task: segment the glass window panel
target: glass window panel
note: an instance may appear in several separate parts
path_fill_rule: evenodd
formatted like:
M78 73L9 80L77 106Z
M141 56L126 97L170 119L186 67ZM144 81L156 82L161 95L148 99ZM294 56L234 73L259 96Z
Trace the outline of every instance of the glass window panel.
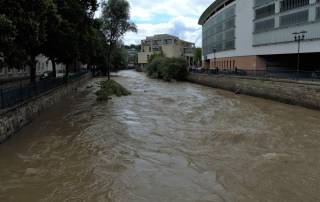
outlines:
M271 19L255 23L255 32L260 32L267 31L274 28L275 26L275 19L273 19L275 18Z
M292 14L285 15L280 17L280 26L286 26L298 24L303 23L308 21L308 10L304 10L306 11L297 12Z
M230 41L234 40L235 26L235 6L230 6L232 7L227 8L217 15L212 16L203 26L203 49L204 55L208 54L213 53L213 49L216 49L216 51L220 51L227 50L235 48L233 47L231 42L229 42L229 45L226 45L226 41Z
M274 2L274 0L255 0L255 6L259 6L269 3Z
M255 19L260 19L266 17L271 16L275 14L275 4L272 4L265 7L261 8L260 8L256 10L255 11Z
M302 7L309 4L309 0L282 0L280 4L280 10L281 12L291 10L297 8Z

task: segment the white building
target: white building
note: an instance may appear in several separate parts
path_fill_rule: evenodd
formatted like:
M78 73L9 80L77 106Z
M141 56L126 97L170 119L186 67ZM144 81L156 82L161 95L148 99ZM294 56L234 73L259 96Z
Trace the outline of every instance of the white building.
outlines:
M149 37L146 37L146 39L141 41L141 52L138 53L138 64L143 68L149 61L150 57L154 54L158 54L162 53L165 57L172 58L184 57L190 66L193 62L193 51L195 47L195 44L190 42L185 41L178 38L178 37L167 34L160 34Z
M0 79L7 80L19 78L25 78L29 77L30 73L30 68L27 66L24 67L19 69L15 68L9 68L3 65L3 59L0 55ZM45 56L41 55L40 55L36 57L37 62L36 67L36 75L39 76L45 72L52 71L52 63ZM56 68L57 76L61 78L64 74L65 70L65 65L63 64L56 64Z
M294 32L306 31L305 37L301 44L301 68L308 70L320 69L320 64L318 59L320 51L320 0L215 0L200 17L199 24L203 26L203 58L205 66L212 68L216 67L230 69L234 68L256 70L269 68L282 69L294 69L297 65L297 60L298 44L294 39Z

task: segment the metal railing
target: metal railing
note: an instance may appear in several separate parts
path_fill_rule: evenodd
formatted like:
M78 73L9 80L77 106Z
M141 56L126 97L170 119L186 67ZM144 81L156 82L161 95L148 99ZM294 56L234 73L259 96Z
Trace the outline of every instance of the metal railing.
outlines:
M249 77L266 78L283 79L292 80L311 81L315 81L320 82L320 71L303 71L281 70L249 70L235 69L231 70L227 69L211 69L195 68L191 68L190 71L191 73L195 73L213 75L221 75L240 76Z
M7 108L12 107L29 99L33 97L37 96L62 85L67 83L66 79L64 78L49 78L51 79L40 80L34 83L16 82L10 86L6 85L4 86L0 86L0 109L4 109ZM68 81L69 82L74 81L78 79L88 72L86 71L82 71L76 73L69 76Z

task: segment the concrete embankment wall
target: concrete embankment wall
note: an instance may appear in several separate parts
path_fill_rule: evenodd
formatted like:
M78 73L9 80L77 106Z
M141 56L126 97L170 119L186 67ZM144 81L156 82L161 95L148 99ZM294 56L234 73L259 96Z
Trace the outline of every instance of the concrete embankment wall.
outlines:
M237 77L229 76L213 75L191 74L188 76L188 80L191 82L208 86L228 90L234 92L239 91L243 94L255 96L273 100L289 104L304 106L305 107L320 110L320 84L315 83L311 82L300 82L284 80L268 79L257 78Z
M51 90L39 96L32 98L29 100L11 108L6 110L0 111L0 143L2 143L13 135L19 130L28 124L38 116L40 112L53 105L59 101L65 96L71 93L76 90L78 86L92 77L88 74L75 81L70 82L67 84Z

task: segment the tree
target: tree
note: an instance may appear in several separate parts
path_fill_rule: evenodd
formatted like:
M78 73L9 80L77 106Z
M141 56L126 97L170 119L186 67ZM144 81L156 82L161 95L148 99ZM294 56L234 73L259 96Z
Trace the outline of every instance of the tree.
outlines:
M97 8L97 0L54 0L57 6L58 15L62 18L55 34L47 38L52 39L52 43L53 47L58 47L57 50L59 51L53 51L56 61L66 64L66 72L65 76L67 79L72 64L76 64L77 61L88 62L89 54L92 50L87 48L91 42L92 27L94 23L93 16L94 12Z
M9 19L6 15L2 14L0 14L0 52L2 59L2 65L5 65L10 67L22 67L26 63L27 57L25 50L22 47L15 43L15 38L17 34L16 26L14 25L13 21ZM0 6L2 6L1 3Z
M100 19L95 19L93 25L88 31L85 43L82 44L81 55L82 55L82 59L89 67L93 67L95 66L101 69L107 65L106 62L106 57L107 53L106 46L105 47L106 41L104 35L101 30L101 23Z
M8 61L27 61L27 63L30 67L30 74L31 82L35 82L36 70L36 56L40 54L42 45L46 39L46 35L47 33L45 28L48 21L48 13L52 11L49 11L54 8L54 4L52 0L32 0L28 1L22 0L8 1L10 0L5 1L3 0L0 4L0 12L8 18L16 28L14 39L12 43L14 47L13 50L15 51L4 52ZM19 57L16 59L11 59L15 57Z
M59 53L63 47L64 48L59 42L60 38L59 39L60 35L59 32L61 24L62 19L61 17L58 13L58 8L57 10L56 4L54 4L54 8L48 12L48 19L49 23L46 24L46 28L47 36L45 41L42 45L42 51L45 56L48 57L52 64L52 67L53 77L56 77L56 64L58 55L58 51Z
M8 46L12 43L15 37L16 33L16 28L11 20L6 17L6 15L0 14L0 52L3 52L8 50Z
M110 72L112 63L111 59L112 55L112 51L113 51L120 37L122 37L126 32L130 31L137 32L136 24L129 22L130 15L129 14L129 4L127 0L109 0L102 5L102 18L101 16L102 24L102 31L106 37L107 47L107 73L104 68L103 74L108 76L109 81L110 79Z
M196 61L198 66L200 62L201 64L202 58L202 49L201 48L197 48L195 49L194 50L193 55L195 63Z
M128 66L128 60L127 62L128 56L127 48L126 50L125 47L119 44L116 45L112 52L111 59L111 63L112 71L117 71L123 68Z
M155 58L162 57L166 57L163 51L161 49L160 53L153 53L149 58L148 62L152 62Z

